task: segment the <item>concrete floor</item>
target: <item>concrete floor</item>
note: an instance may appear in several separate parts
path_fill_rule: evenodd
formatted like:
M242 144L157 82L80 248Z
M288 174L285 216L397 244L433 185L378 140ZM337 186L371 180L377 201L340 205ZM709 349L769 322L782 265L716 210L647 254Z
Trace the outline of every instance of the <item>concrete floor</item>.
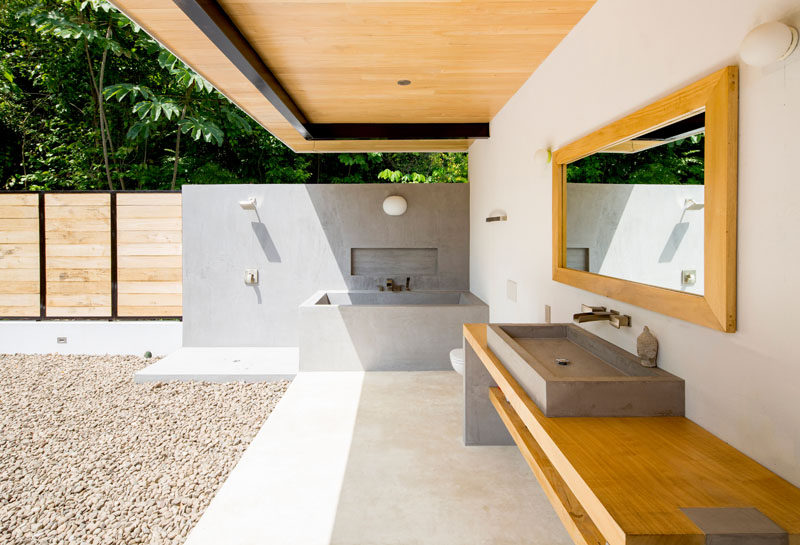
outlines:
M299 365L299 353L297 347L183 347L134 374L134 383L152 382L185 381L227 382L236 381L252 382L290 380L296 375Z
M464 447L462 441L462 380L455 372L411 372L399 373L300 373L249 447L188 538L185 545L259 545L264 544L299 545L530 544L555 545L572 543L516 447Z

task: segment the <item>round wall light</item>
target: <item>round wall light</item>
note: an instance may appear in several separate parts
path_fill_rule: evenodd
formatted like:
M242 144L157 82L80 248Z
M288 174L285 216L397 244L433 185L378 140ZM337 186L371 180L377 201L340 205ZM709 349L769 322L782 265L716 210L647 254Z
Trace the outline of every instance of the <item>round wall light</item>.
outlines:
M798 42L798 33L797 29L780 22L770 22L757 26L746 35L741 44L740 49L741 58L747 64L755 66L765 66L785 59L796 49Z
M545 148L541 148L536 151L533 156L534 162L538 165L543 166L551 162L552 157L552 153L550 149Z
M386 198L383 202L383 209L386 214L392 216L399 216L404 214L407 209L407 202L405 198L399 195L393 195Z

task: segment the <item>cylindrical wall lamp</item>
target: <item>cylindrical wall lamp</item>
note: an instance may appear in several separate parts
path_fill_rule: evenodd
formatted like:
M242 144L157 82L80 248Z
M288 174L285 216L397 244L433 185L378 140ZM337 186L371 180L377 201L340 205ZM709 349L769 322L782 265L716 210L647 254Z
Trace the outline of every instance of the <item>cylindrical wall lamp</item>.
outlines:
M383 200L383 209L386 214L392 216L399 216L404 214L407 209L407 202L405 198L399 195L392 195Z

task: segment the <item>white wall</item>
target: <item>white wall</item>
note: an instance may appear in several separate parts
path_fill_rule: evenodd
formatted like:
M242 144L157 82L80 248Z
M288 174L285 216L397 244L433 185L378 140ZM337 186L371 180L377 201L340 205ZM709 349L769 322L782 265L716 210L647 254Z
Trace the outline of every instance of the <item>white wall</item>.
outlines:
M52 321L0 321L0 354L22 353L27 354L40 354L57 353L61 354L120 355L134 355L141 356L148 350L154 355L166 355L181 347L182 339L182 321ZM57 342L57 337L66 337L67 342L63 345Z
M703 294L704 210L684 210L685 198L703 204L705 188L701 185L678 185L567 183L567 248L588 248L590 272L691 293ZM681 270L696 270L696 284L682 285Z
M603 304L632 315L634 328L616 330L601 322L586 328L631 351L643 324L650 326L661 342L660 366L686 379L687 416L796 484L800 484L800 356L796 342L798 324L789 313L800 306L800 254L797 241L800 234L800 51L782 63L762 69L742 65L740 75L740 130L738 278L738 333L725 334L608 299L551 281L551 179L549 167L536 167L532 159L534 150L548 144L555 149L727 65L738 64L737 49L747 31L760 23L778 19L800 27L800 6L796 0L600 0L493 120L490 140L476 142L470 149L471 227L471 291L491 305L492 321L541 322L545 303L553 306L553 320L569 321L582 303ZM493 207L506 209L509 221L485 224L484 218ZM506 278L518 281L517 303L505 299Z

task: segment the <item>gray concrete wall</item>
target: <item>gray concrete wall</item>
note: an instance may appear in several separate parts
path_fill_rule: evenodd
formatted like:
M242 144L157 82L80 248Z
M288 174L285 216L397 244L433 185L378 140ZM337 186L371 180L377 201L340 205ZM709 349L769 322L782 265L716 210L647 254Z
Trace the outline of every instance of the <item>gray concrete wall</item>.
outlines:
M469 187L465 184L361 184L354 185L183 185L183 262L184 346L298 346L299 305L316 291L374 289L386 277L350 276L351 248L438 248L438 259L436 275L410 275L413 289L467 290L469 286ZM408 200L408 210L403 216L393 217L382 212L382 201L391 194L400 194ZM244 285L245 268L258 268L260 277L258 286ZM256 196L258 212L240 209L238 202ZM407 275L399 271L394 275L400 283Z

